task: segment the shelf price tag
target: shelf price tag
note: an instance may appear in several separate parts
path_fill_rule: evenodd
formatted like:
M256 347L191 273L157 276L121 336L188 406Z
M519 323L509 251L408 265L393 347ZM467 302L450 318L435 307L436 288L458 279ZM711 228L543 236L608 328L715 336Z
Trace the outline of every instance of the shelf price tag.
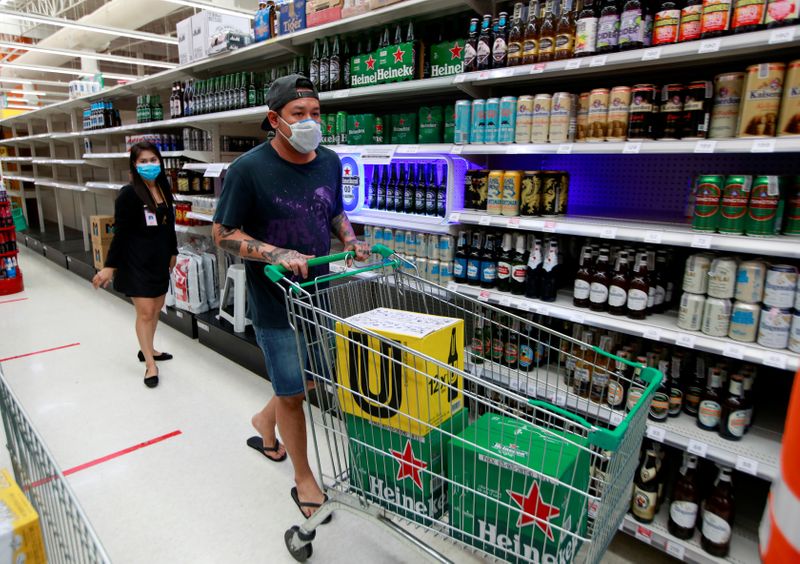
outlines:
M691 349L695 347L696 337L693 335L682 333L677 336L676 343L677 345Z
M695 235L692 240L691 245L692 248L710 249L711 247L712 237L708 235Z
M683 561L685 557L685 547L678 543L667 539L666 546L666 552L677 559Z
M418 153L420 149L420 145L408 145L404 147L404 149L400 151L401 153L410 154L414 154Z
M530 74L540 74L544 72L548 64L544 63L538 63L536 64L535 64L531 67Z
M499 302L500 306L505 307L511 307L512 305L512 299L506 296L504 296L500 298Z
M215 163L209 165L204 173L204 177L216 178L220 177L224 169L225 165L224 163Z
M458 74L460 75L456 75L453 82L455 84L463 83L465 81L466 77L466 75L464 74Z
M584 324L585 322L585 316L583 313L577 312L571 316L571 321L578 324Z
M652 539L653 531L643 526L639 525L636 530L635 537L642 542L649 545L652 543Z
M643 333L643 338L655 341L660 341L662 337L661 333L658 329L652 328L647 328Z
M561 391L557 392L556 391L555 400L555 404L559 406L563 406L566 405L567 400L567 396L565 392L559 392Z
M715 152L716 144L716 140L704 140L696 142L694 149L694 153L706 153L706 154Z
M571 154L573 149L573 144L560 144L557 149L557 154Z
M458 284L454 282L448 282L447 284L447 288L448 290L453 292L457 292L458 288Z
M453 145L451 148L450 153L453 154L462 154L464 146L462 145Z
M452 223L459 223L461 215L460 212L452 212L449 217L449 221Z
M759 139L754 141L751 147L751 153L773 153L775 149L775 139Z
M489 78L490 78L490 72L488 71L482 71L478 73L477 80L485 80Z
M659 60L661 53L661 48L659 47L657 48L653 48L645 50L642 56L642 61L646 61Z
M397 145L379 145L373 146L365 147L362 156L363 164L382 165L390 165L397 149Z
M487 226L491 225L492 219L492 217L488 215L484 215L480 217L479 221L479 225L483 226Z
M557 225L555 221L551 220L545 220L542 229L543 232L554 233L556 232L556 227Z
M515 227L515 228L520 226L520 218L518 217L513 217L508 219L508 226L511 227Z
M712 39L701 41L698 50L698 54L711 53L719 51L721 45L721 41L718 37L717 39Z
M784 370L786 369L786 356L782 354L778 353L769 353L765 355L763 363L764 365L773 367Z
M478 300L484 302L488 302L491 295L491 293L487 290L481 290L478 296Z
M620 413L616 411L612 412L610 416L610 420L611 424L616 426L620 424L624 419L623 415Z
M652 244L661 244L662 240L662 232L656 231L646 231L645 233L644 242Z
M759 466L758 461L745 457L738 455L736 459L735 468L740 471L754 476L758 476L758 468Z
M773 30L770 36L769 44L776 44L780 43L789 42L793 40L795 35L795 27L785 27L787 28Z
M538 308L538 313L543 316L550 316L550 310L547 306L542 306Z
M660 427L653 425L648 425L646 432L647 437L658 442L662 442L663 443L666 437L666 430Z
M600 230L599 237L607 239L615 239L617 234L617 228L613 227L606 227Z
M333 98L336 99L348 98L350 94L350 90L348 89L344 89L342 90L338 90L333 93Z
M525 301L521 300L519 300L515 302L514 307L515 307L523 311L530 311L533 309L530 302Z
M506 68L498 69L491 71L491 78L503 78L510 77L514 75L514 69L508 67Z
M688 452L704 458L707 456L708 449L708 445L709 444L692 439L688 442L687 450Z
M623 147L622 154L639 154L641 150L642 142L626 142Z
M725 344L723 351L723 356L740 360L744 359L744 353L741 347L737 345L731 344Z
M568 70L572 70L580 68L581 64L581 59L579 58L574 58L576 59L571 59L566 62L565 69Z
M589 67L601 67L605 65L607 61L607 55L598 55L600 56L595 56L590 59Z

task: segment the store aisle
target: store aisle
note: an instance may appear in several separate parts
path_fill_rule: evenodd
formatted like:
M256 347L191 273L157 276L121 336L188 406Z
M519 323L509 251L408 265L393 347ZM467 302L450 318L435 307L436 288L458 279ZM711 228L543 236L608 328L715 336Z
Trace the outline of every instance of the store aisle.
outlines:
M161 385L153 391L142 385L144 366L137 361L132 306L105 292L95 292L87 282L25 249L19 258L25 275L26 300L2 303L0 358L18 357L3 362L4 373L64 471L154 439L160 441L74 473L68 478L114 562L292 562L283 545L283 531L299 522L299 514L290 500L291 465L270 463L243 444L252 433L248 419L272 395L269 383L161 323L156 339L157 347L176 355L174 360L161 364ZM338 514L332 523L320 531L313 550L321 562L365 561L406 562L412 558L407 550L358 518ZM608 561L663 561L667 558L637 543L634 553L623 559L610 555ZM432 541L458 562L470 562L471 558L439 541ZM623 546L614 549L629 552L628 542Z

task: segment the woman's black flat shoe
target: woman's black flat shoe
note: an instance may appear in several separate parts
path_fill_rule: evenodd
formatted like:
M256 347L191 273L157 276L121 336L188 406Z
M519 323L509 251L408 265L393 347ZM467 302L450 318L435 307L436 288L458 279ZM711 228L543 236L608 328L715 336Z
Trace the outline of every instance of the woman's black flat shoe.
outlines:
M154 388L158 386L159 382L159 376L157 375L152 376L148 377L147 374L147 369L145 373L144 384L149 388Z
M167 361L172 359L174 357L168 353L161 353L160 355L154 356L154 361ZM138 358L140 362L145 362L145 358L141 350L138 353Z

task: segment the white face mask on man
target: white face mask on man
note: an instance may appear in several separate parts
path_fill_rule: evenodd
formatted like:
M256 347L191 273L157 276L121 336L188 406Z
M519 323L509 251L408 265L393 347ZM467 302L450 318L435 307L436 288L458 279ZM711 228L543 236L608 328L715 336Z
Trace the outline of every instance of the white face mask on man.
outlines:
M291 136L287 136L280 132L287 140L299 153L305 154L310 153L318 148L322 139L321 127L320 123L310 118L289 125L280 115L277 117L291 129Z

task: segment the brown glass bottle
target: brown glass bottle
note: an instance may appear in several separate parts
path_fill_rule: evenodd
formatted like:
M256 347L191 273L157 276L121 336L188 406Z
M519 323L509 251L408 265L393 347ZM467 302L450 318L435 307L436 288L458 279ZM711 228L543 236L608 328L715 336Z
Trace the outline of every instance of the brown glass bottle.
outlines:
M576 26L573 0L562 0L558 22L556 28L556 40L554 58L557 60L569 59L573 56L575 45Z
M625 315L627 312L627 302L629 286L629 271L628 256L626 251L621 251L617 259L609 288L609 312L614 315Z
M523 48L523 55L522 64L532 64L537 62L538 55L539 25L540 27L539 17L540 5L538 0L532 0L529 5L528 12L528 18L524 33Z
M724 558L729 554L731 533L734 519L735 508L733 490L731 479L731 469L721 467L713 489L703 504L701 534L701 545L705 551L714 556Z
M547 0L545 7L545 12L540 27L539 38L538 42L539 50L537 58L537 62L546 62L554 60L556 40L556 33L557 21L555 11L555 0Z
M637 256L633 274L630 279L626 308L627 308L627 316L633 319L645 319L647 312L647 305L649 294L649 290L647 262L647 252L640 252Z
M477 55L477 65L476 70L485 70L489 69L491 65L492 43L492 15L485 15L482 22L480 34L478 38Z
M730 376L728 394L722 405L720 417L719 433L721 437L728 440L737 441L741 439L745 433L748 421L748 414L746 402L744 395L744 377L739 374L734 374Z
M680 471L680 476L676 482L673 490L668 523L668 530L674 536L680 539L688 539L693 536L697 520L700 497L698 489L696 474L697 460L696 456L685 453L683 465Z
M592 252L590 246L583 246L579 268L576 275L573 294L573 304L577 307L589 307L590 303L590 292L592 268Z
M593 361L596 354L592 348L593 333L590 331L584 331L582 338L584 344L577 353L572 385L574 393L580 397L585 398L589 398L590 394L593 370L594 366Z
M650 447L646 452L634 476L634 483L633 494L631 504L631 512L636 520L645 523L649 523L654 520L656 511L658 492L658 487L657 476L660 465L656 451Z
M597 403L602 403L606 401L612 365L609 357L597 353L594 357L594 365L592 376L590 390L590 400ZM613 342L611 336L607 335L600 336L599 348L606 352L610 352Z
M608 307L608 294L610 281L609 248L602 247L592 273L590 292L590 309L594 311L606 311Z
M464 72L473 72L477 70L477 54L478 40L479 18L472 18L470 22L469 32L469 36L466 42L464 50Z
M598 4L595 0L583 0L582 6L576 17L576 40L574 52L575 56L587 56L595 53L596 49L598 26L599 17Z
M523 31L522 13L524 5L520 2L514 4L514 8L510 30L508 35L507 52L507 66L511 67L523 64L523 44L524 40Z
M697 426L702 429L712 431L717 429L719 425L722 405L723 371L718 367L711 367L709 371L707 384L699 404L698 409Z
M699 404L706 385L706 378L704 372L701 370L695 370L691 383L687 387L683 407L683 411L692 416L697 416L699 408Z

